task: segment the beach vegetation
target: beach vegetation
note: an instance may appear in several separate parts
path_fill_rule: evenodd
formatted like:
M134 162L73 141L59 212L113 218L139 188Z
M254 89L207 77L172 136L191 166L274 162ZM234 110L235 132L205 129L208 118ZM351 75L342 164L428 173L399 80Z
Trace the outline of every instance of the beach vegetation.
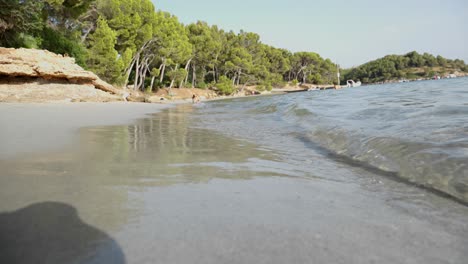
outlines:
M226 31L202 21L184 25L173 15L167 12L156 10L151 0L0 0L0 45L6 47L42 48L56 53L74 57L78 64L93 71L103 79L111 83L125 86L129 85L135 89L144 91L149 86L150 90L160 87L189 87L208 88L221 85L223 94L231 93L235 86L258 85L270 89L274 86L282 85L295 79L299 79L303 82L310 81L331 82L329 77L337 74L332 61L321 58L317 53L309 52L294 53L262 43L258 34L241 30L240 32Z
M336 64L312 51L293 52L262 43L261 38L258 34L241 30L237 32L224 30L215 25L200 21L186 25L180 22L177 17L167 12L156 10L152 0L0 0L0 45L4 47L13 47L40 48L75 58L78 64L93 71L103 79L110 83L143 91L149 86L151 90L161 87L190 87L207 88L226 83L227 78L234 87L241 87L255 85L266 89L291 83L295 85L299 83L329 84L336 83L338 68ZM346 71L342 78L361 80L365 82L378 82L415 75L420 76L426 67L431 67L434 72L439 73L437 67L466 71L466 64L460 60L451 60L425 53L411 52L403 56L391 55ZM423 69L414 73L408 69Z
M230 79L225 76L221 76L217 83L216 84L216 88L217 88L219 93L225 95L229 95L233 93L235 89L234 85Z
M408 79L431 78L435 76L442 76L449 72L464 71L467 66L463 60L456 59L452 60L445 58L440 55L436 57L428 53L420 54L415 51L413 51L403 55L389 55L354 68L344 71L342 80L343 82L350 79L356 80L360 80L365 83L370 83L383 82L395 80L399 80L404 78Z
M116 33L108 25L107 21L101 17L97 23L96 31L91 35L90 40L89 58L88 59L87 64L90 70L94 71L99 76L113 83L121 83L122 79L121 72L124 67L123 62L115 48L116 38Z

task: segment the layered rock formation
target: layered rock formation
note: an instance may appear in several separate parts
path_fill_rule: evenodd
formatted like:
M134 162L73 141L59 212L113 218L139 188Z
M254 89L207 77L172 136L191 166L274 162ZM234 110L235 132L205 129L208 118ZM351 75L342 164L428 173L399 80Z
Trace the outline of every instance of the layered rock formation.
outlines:
M78 66L73 58L55 54L45 50L0 48L0 101L9 101L13 102L20 101L39 101L37 102L64 100L73 101L115 101L122 100L122 90L117 89L100 79L97 75Z

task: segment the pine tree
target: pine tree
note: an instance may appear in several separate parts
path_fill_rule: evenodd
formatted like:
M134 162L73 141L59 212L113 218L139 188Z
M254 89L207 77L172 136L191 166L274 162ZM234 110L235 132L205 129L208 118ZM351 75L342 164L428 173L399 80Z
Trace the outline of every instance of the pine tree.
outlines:
M89 69L93 71L103 79L109 82L118 84L122 78L123 63L114 47L116 43L116 33L111 29L103 18L99 18L97 24L96 30L90 38L90 43L88 65Z

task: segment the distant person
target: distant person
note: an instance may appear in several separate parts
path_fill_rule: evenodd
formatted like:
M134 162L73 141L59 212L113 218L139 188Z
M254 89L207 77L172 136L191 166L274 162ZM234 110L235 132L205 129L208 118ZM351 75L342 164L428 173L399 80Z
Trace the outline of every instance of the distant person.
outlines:
M122 97L124 101L124 102L128 102L128 97L131 95L127 92L124 92L122 95Z
M200 101L200 97L195 94L193 94L192 98L192 102L195 103L199 103Z

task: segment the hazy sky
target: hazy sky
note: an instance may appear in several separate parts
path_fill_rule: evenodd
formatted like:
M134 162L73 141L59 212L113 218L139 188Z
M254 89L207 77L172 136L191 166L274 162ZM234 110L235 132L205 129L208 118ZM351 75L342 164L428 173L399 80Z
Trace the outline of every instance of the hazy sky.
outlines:
M217 25L226 30L233 30L237 32L241 29L259 34L263 43L295 51L314 51L346 67L357 65L390 54L403 54L410 51L426 52L450 58L460 58L468 62L468 0L335 0L153 0L157 8L174 14L185 24L200 20Z

